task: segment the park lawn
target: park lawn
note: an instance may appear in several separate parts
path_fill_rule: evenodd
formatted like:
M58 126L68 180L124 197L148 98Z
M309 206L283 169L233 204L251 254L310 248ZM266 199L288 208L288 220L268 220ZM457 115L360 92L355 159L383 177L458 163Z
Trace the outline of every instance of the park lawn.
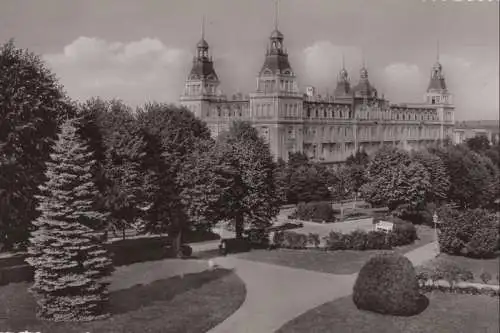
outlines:
M111 291L110 296L110 308L112 316L105 320L83 323L63 323L45 322L37 320L35 316L35 301L27 289L31 285L27 283L18 283L0 287L0 330L18 332L27 330L32 332L69 333L145 332L156 333L170 332L175 333L205 332L217 325L239 308L246 296L245 284L231 270L217 269L212 271L205 271L167 278L162 280L156 280L144 285L137 284L129 288Z
M487 259L477 259L460 256L454 256L442 253L438 257L431 260L424 266L431 267L435 267L442 263L454 263L463 268L472 272L474 276L474 280L471 282L483 283L480 276L483 272L487 272L491 275L491 279L487 284L499 284L498 277L500 269L500 263L498 255L496 257Z
M237 255L243 259L290 267L335 274L353 274L358 272L371 256L381 251L379 250L358 251L352 250L326 251L313 250L301 250L279 249L275 250L255 250ZM404 254L426 244L431 243L434 239L434 235L431 228L422 226L417 226L417 231L420 238L412 244L400 247L394 249L394 251Z
M478 295L452 294L437 292L426 294L430 302L428 307L418 315L407 317L386 316L366 311L358 310L349 296L324 304L297 317L280 328L276 333L298 333L341 332L346 333L350 332L363 333L437 333L499 333L499 303L497 297Z

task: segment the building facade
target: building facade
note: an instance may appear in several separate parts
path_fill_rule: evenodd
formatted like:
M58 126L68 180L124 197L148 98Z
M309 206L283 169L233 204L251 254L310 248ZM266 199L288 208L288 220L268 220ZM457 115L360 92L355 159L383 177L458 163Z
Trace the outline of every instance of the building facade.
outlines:
M459 144L463 143L468 139L478 136L485 136L489 140L490 144L498 144L500 141L500 136L499 121L463 121L455 124L454 133L454 143Z
M358 83L352 86L348 72L344 67L339 72L336 87L326 96L318 96L313 87L308 87L305 93L300 92L295 74L289 61L287 52L284 46L284 36L276 27L270 37L263 65L258 75L255 91L247 95L237 94L229 98L220 92L220 81L215 70L212 58L209 54L209 46L203 35L197 46L192 67L185 83L184 91L180 99L181 104L190 110L199 118L205 121L214 136L227 129L233 120L243 120L251 122L268 142L274 157L286 160L291 152L304 152L313 160L326 163L337 163L343 161L358 149L363 149L369 153L384 145L397 145L409 149L417 149L429 143L448 138L453 140L454 116L454 108L451 95L447 89L441 64L438 59L431 72L429 85L421 104L392 104L377 92L376 88L370 83L368 70L363 66L360 71Z

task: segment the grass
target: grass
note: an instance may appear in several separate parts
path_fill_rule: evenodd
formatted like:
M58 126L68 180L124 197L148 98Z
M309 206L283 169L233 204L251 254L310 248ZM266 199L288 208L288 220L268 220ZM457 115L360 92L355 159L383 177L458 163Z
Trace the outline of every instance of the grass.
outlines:
M280 249L272 251L260 250L256 250L246 253L238 254L239 258L290 267L335 274L352 274L358 272L371 256L381 251L376 250L362 251L349 250L328 252L312 250L295 250ZM432 229L427 227L417 226L419 239L412 244L400 247L394 249L395 251L403 254L429 243L434 240L434 235Z
M287 323L276 332L279 333L297 333L302 332L313 333L317 332L396 333L499 333L499 307L498 298L488 296L455 294L434 292L426 295L430 301L429 306L420 314L410 317L387 316L365 311L358 310L354 304L351 295L322 305L303 314Z
M244 283L230 270L219 269L211 271L206 271L154 281L146 285L136 285L132 287L110 292L110 311L113 315L105 320L86 323L59 323L38 321L35 315L35 303L33 297L27 291L29 284L25 283L11 284L0 288L0 330L5 331L35 331L57 333L110 332L145 332L154 333L159 332L183 333L206 332L232 314L244 301L246 294Z
M438 266L443 263L454 263L463 268L472 272L474 276L474 280L471 282L483 283L480 276L483 272L487 272L491 274L491 280L487 283L492 284L498 284L497 276L500 270L500 262L498 256L494 258L488 259L477 259L460 256L455 256L449 255L442 253L437 257L428 262L425 266L430 267L434 267Z

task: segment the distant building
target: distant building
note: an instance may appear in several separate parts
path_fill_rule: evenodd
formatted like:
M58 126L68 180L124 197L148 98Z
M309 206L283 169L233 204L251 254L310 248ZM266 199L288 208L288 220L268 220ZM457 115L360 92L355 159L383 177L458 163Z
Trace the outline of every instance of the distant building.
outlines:
M275 157L287 160L291 152L304 152L312 159L326 163L341 162L361 147L369 153L384 145L399 145L409 149L417 149L429 143L447 138L453 141L454 115L454 108L451 95L447 89L442 67L438 59L432 69L428 88L424 95L424 102L419 104L391 104L383 97L379 96L376 88L370 83L368 71L364 65L360 70L360 76L357 84L352 87L347 70L343 66L339 72L336 86L329 95L318 96L314 87L308 87L305 94L299 91L296 75L289 61L287 52L283 44L284 36L276 27L270 36L264 62L258 75L255 91L246 96L240 95L229 98L221 93L219 87L220 81L215 69L204 34L197 45L192 67L185 83L184 91L180 99L181 104L207 123L214 136L227 129L233 120L245 120L251 122L268 142Z
M500 142L500 136L499 121L464 121L460 122L457 122L454 131L454 144L460 144L466 141L467 139L478 136L483 136L487 137L491 144L494 144Z

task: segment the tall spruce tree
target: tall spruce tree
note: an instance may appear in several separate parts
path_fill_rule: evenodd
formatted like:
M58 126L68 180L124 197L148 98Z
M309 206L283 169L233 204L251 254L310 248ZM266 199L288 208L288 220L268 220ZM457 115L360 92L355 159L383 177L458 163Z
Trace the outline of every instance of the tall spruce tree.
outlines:
M51 161L47 163L46 182L40 187L39 206L40 215L33 223L35 229L32 233L28 250L29 256L27 261L35 270L34 284L31 289L38 303L37 316L42 319L56 321L87 321L105 317L108 299L107 286L107 276L112 272L112 263L106 251L99 240L97 230L101 229L106 216L94 209L95 199L98 193L90 171L95 162L90 152L77 133L73 120L68 120L63 124L61 132L51 155Z

